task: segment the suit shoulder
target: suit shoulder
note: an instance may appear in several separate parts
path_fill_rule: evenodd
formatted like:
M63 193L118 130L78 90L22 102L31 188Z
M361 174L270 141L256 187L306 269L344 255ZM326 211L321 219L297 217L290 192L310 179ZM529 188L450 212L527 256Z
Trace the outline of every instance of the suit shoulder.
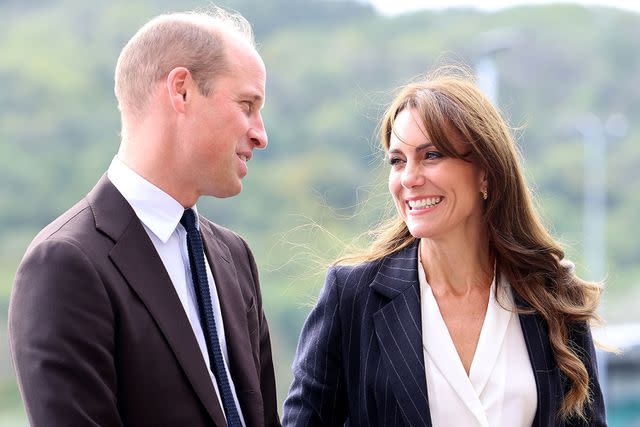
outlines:
M72 207L55 219L41 230L35 237L30 244L27 251L47 240L58 239L72 241L78 243L83 240L81 236L88 230L95 230L95 222L89 205L86 199L82 199Z
M213 232L215 236L225 241L230 241L239 240L244 242L244 239L237 233L230 229L215 223L205 217L200 216L201 221L203 221L210 227Z
M380 259L357 264L335 264L329 267L327 275L328 279L333 277L338 286L346 288L358 288L360 284L372 282L382 263L383 259Z
M201 221L203 221L208 225L212 232L214 236L228 246L230 250L234 251L239 251L244 253L250 250L248 245L245 239L239 234L234 231L227 228L223 226L217 224L201 216Z

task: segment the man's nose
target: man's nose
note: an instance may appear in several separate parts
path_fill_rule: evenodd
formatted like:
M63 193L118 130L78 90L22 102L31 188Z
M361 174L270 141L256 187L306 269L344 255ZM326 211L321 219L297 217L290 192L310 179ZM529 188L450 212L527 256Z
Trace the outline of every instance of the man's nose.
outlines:
M249 131L249 137L255 148L263 149L267 147L268 143L268 139L263 120L261 114L258 114L254 122Z

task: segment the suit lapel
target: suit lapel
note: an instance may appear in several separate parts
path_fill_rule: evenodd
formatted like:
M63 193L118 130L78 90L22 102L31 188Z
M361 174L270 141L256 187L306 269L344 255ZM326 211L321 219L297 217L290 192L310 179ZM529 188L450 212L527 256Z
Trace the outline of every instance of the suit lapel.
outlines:
M222 312L230 369L236 392L247 426L259 426L265 421L261 411L263 407L258 380L247 323L247 306L240 287L235 266L228 247L219 239L215 235L208 222L201 217L200 221L205 250L214 278Z
M109 235L115 242L109 256L128 283L146 307L163 334L195 391L216 425L226 425L224 416L191 327L176 292L163 264L146 232L130 206L104 175L87 198L94 213L97 228Z
M558 421L555 417L557 404L562 397L559 393L560 387L560 379L549 340L548 329L545 322L540 315L534 313L530 314L519 313L519 318L536 383L538 404L532 426L556 425ZM517 295L514 294L514 299L518 308L530 310L530 305Z
M422 346L420 301L417 268L417 242L410 246L385 258L370 287L388 301L374 316L375 331L381 348L383 362L390 376L390 385L401 411L409 425L431 426L431 421L428 402L424 361Z

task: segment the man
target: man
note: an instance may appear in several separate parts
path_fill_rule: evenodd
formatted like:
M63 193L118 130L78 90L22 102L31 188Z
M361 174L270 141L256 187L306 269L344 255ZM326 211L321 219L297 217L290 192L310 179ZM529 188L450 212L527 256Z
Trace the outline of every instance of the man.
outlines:
M243 17L217 9L211 14L173 14L156 17L141 28L122 50L115 71L115 91L122 117L122 142L105 176L84 199L44 229L31 243L16 275L9 311L10 346L20 389L31 425L170 426L256 426L279 425L269 331L263 312L256 266L248 246L239 236L196 215L194 206L200 196L229 197L239 193L253 149L267 147L267 137L260 112L265 98L265 66L256 51L250 26Z

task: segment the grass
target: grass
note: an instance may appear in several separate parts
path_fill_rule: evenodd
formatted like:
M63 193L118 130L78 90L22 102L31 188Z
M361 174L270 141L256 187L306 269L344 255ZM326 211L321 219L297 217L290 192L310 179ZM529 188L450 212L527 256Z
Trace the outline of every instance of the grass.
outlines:
M15 380L13 376L6 378L2 378L0 381L0 426L17 427L28 426L28 422Z

